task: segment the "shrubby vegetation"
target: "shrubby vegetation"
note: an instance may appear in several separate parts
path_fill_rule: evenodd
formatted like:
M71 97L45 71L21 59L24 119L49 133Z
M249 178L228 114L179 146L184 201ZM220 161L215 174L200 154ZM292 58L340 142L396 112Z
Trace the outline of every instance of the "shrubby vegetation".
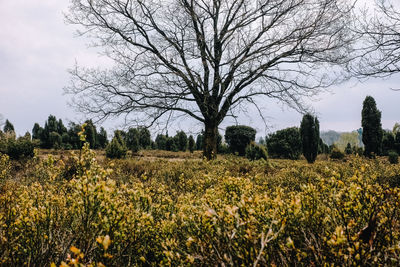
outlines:
M226 142L228 145L231 152L237 152L240 156L244 156L246 147L253 141L255 141L256 131L256 130L248 126L244 126L241 125L237 126L230 126L226 128L225 134L225 138Z
M51 157L41 160L35 157L15 181L14 170L6 156L0 156L0 258L5 266L62 264L62 262L112 266L141 265L201 265L206 266L225 265L244 266L261 265L303 265L312 266L335 265L345 266L396 265L400 264L400 221L398 209L400 202L400 190L399 186L400 165L389 165L383 160L368 160L353 156L346 162L318 161L312 165L299 161L271 160L268 165L263 161L250 161L235 156L223 157L214 161L115 160L99 165L94 154L86 143L80 154L57 160Z
M290 159L294 160L298 159L302 153L302 145L301 141L300 132L297 127L292 127L281 130L279 130L272 134L266 137L266 141L268 152L271 157L278 158Z

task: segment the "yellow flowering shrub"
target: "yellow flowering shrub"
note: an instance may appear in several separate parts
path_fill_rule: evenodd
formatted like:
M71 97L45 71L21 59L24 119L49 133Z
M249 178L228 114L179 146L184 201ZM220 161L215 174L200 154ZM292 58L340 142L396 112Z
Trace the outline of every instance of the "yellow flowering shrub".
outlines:
M400 191L395 182L400 173L400 165L391 165L380 159L370 160L353 157L346 162L318 161L312 165L299 161L277 160L251 162L245 159L229 156L210 162L194 159L181 161L133 159L106 161L100 164L86 143L80 152L58 160L51 157L44 160L34 158L17 178L10 175L11 163L6 157L0 157L0 265L11 266L93 266L181 265L285 266L298 265L314 266L329 265L336 266L363 265L399 265L400 226L399 219Z

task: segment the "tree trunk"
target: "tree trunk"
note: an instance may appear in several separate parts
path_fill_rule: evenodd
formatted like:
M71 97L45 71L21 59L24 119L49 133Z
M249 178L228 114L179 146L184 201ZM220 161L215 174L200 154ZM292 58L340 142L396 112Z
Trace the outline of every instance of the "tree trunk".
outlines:
M211 160L216 158L217 154L217 145L218 129L218 125L213 121L206 121L205 123L205 127L203 149L203 155L207 160Z

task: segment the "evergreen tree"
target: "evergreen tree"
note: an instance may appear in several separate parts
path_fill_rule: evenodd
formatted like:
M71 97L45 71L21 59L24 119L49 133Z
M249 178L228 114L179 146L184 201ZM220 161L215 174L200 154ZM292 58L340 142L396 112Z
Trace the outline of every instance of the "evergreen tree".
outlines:
M33 128L32 131L32 139L40 140L41 136L43 132L43 128L37 123L35 123Z
M107 145L106 150L106 157L111 158L124 158L126 155L127 149L122 133L122 131L117 130L114 132L114 136L111 142Z
M141 127L140 129L139 127L139 144L141 148L146 149L150 147L151 143L151 136L150 131L146 128Z
M345 153L348 155L352 154L352 148L350 143L348 143L345 149Z
M125 138L127 147L129 149L133 152L138 152L139 150L139 133L138 129L134 128L130 128L127 133Z
M13 124L7 119L6 121L3 129L4 133L15 133L15 130Z
M86 140L89 144L91 149L95 149L96 147L96 143L97 131L95 126L92 121L93 120L87 120L86 122L85 120L85 125L84 129L85 129Z
M297 127L290 127L281 130L275 131L277 132L271 134L266 137L266 143L268 150L268 154L273 157L278 158L282 158L296 160L299 158L302 152L301 139L300 132Z
M178 148L178 150L182 151L186 151L187 147L187 143L188 141L186 133L182 131L178 131L176 135L176 139Z
M239 156L244 156L246 147L252 142L250 141L255 141L256 131L256 130L248 126L239 125L237 126L230 126L226 128L225 135L225 139L229 147L232 152L238 152Z
M96 143L97 141L97 147L103 149L107 146L108 142L107 134L106 130L102 127L101 126L99 133L97 134L97 138Z
M362 135L362 140L365 146L364 155L368 157L372 157L375 155L380 155L382 150L382 144L383 132L381 122L381 112L377 109L375 100L372 96L367 96L363 102L362 117L362 126L363 130Z
M193 153L195 149L195 141L192 135L190 135L188 139L188 146L190 153Z
M204 136L204 131L202 131L198 136L197 134L196 143L196 150L201 150L201 151L203 150Z
M167 136L162 134L158 134L155 140L156 146L157 149L162 150L167 150L167 138L168 140Z
M303 115L300 128L300 133L302 144L302 148L303 154L309 163L313 163L317 157L318 151L318 146L320 137L319 136L319 123L318 119L310 114Z

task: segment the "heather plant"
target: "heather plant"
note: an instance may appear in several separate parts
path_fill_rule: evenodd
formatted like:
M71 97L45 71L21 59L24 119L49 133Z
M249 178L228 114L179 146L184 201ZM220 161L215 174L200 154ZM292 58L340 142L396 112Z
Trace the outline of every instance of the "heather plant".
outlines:
M165 266L292 266L296 265L311 266L397 266L400 262L400 216L398 209L400 202L400 187L394 186L393 177L400 177L400 165L389 165L385 159L370 160L351 156L347 162L319 161L312 165L300 161L271 160L267 166L264 161L252 161L231 155L213 161L193 160L178 161L134 159L117 159L100 164L86 142L79 154L71 154L71 159L33 159L32 168L21 173L18 181L7 173L2 179L0 194L0 252L1 266L47 266L51 264L66 266ZM0 169L12 169L6 156L0 156ZM68 164L75 164L75 172L65 173Z

